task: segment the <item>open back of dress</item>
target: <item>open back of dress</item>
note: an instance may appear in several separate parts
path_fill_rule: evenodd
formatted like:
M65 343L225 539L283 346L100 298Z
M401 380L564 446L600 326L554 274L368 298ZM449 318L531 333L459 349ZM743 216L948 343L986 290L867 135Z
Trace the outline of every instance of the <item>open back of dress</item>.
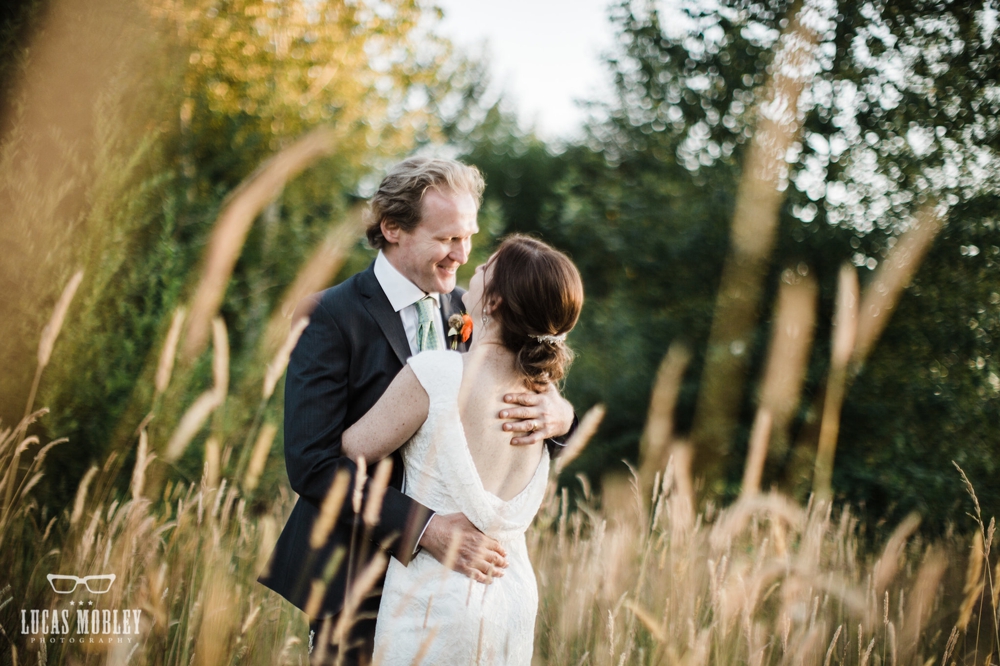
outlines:
M538 599L536 581L527 553L524 536L543 500L549 471L549 455L543 454L531 480L520 493L507 502L485 490L469 450L459 413L458 397L464 366L460 353L451 351L427 351L410 358L408 362L429 397L428 419L403 448L405 493L439 514L463 512L478 529L501 542L507 551L509 566L504 576L485 586L446 568L425 552L420 553L406 566L391 558L385 581L377 624L375 643L376 664L412 664L419 655L423 664L530 664Z

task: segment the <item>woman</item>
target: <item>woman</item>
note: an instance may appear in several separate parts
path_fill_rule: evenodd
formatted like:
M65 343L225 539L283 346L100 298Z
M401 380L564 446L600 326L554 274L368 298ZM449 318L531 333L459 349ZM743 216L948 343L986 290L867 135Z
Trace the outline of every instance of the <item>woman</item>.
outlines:
M343 450L354 459L379 460L403 445L406 493L438 513L463 512L482 532L499 541L507 552L508 568L492 580L474 581L442 565L422 551L406 567L391 559L382 593L375 638L375 662L387 665L412 663L419 658L424 664L530 664L538 599L536 582L523 538L543 499L550 461L543 444L514 448L497 415L503 408L502 395L562 380L572 355L562 340L576 323L584 297L579 271L566 256L538 240L517 234L505 240L487 263L478 267L462 300L477 326L469 352L429 351L411 357L374 408L342 435Z

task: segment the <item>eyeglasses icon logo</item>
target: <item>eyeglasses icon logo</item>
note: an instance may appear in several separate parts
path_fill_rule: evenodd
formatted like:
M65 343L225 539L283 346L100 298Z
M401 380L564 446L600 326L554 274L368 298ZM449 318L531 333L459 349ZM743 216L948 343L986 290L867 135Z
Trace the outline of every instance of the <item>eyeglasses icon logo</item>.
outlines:
M97 575L93 575L80 578L76 576L52 574L50 573L47 578L54 592L61 594L70 594L76 589L78 585L83 584L89 592L96 594L103 594L109 592L112 585L116 578L116 574Z

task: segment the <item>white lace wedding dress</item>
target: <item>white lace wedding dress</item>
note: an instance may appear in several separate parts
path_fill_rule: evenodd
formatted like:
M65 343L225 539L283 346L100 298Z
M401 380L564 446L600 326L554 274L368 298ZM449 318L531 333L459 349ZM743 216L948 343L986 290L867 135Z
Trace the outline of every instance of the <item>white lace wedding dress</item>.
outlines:
M549 455L545 452L529 484L508 502L485 490L469 451L458 408L458 395L463 372L463 359L457 351L424 351L407 361L430 398L427 420L402 450L405 467L405 493L440 514L461 512L484 533L498 540L507 552L509 566L502 577L485 586L445 567L423 550L406 567L391 557L385 581L376 626L374 663L392 666L455 664L530 665L538 597L535 577L527 552L524 534L538 510L545 492L549 468Z

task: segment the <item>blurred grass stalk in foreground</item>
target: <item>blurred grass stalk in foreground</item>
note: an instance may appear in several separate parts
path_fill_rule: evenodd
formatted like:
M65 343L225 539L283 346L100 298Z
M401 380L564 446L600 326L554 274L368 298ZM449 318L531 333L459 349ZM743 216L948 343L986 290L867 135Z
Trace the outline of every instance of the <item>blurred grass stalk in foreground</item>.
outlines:
M978 525L967 566L963 561L969 540L959 537L928 545L912 537L917 521L905 520L878 554L869 555L858 538L859 524L847 507L835 514L830 503L814 502L803 508L778 494L748 493L729 508L692 513L689 476L671 456L646 491L637 472L625 493L606 492L603 507L582 478L582 493L573 507L567 488L559 489L554 475L539 517L528 536L542 600L537 625L536 662L548 664L638 664L778 663L923 664L943 655L957 663L977 663L996 646L996 587L990 559L995 523L985 526L971 487ZM39 510L27 489L17 495L1 537L15 529L20 541L2 549L1 563L12 571L34 570L43 558L54 571L115 571L121 582L102 603L143 609L142 641L136 649L52 645L39 648L43 663L219 664L238 659L243 663L292 664L302 658L303 616L254 582L293 499L287 492L257 518L247 515L247 499L227 477L216 488L208 483L208 464L201 483L168 483L160 497L146 499L142 491L145 461L141 455L132 474L132 498L106 504L88 495L88 487L109 469L96 467L81 484L73 514L53 516L44 528L34 520ZM11 631L17 607L48 606L52 598L33 576L12 580L21 589L4 591L4 631L24 661L28 647ZM314 543L319 546L349 493L344 476L333 484ZM580 452L604 411L596 408L585 416L570 453ZM362 574L352 596L356 605L385 562L380 560ZM359 507L367 517L377 515L375 507ZM325 631L343 635L344 627L329 627ZM3 448L5 467L14 453ZM670 397L670 386L658 393ZM41 463L42 451L31 462Z
M818 35L829 27L831 5L807 0L792 4L787 25L778 42L769 75L756 110L756 121L736 197L729 250L724 264L712 322L691 433L695 474L704 481L705 497L716 500L726 494L725 463L733 443L748 370L751 333L755 327L788 180L787 156L800 135L804 117L799 101L817 69L816 54ZM899 298L944 222L943 209L932 200L916 212L911 226L890 251L859 302L856 270L848 266L841 271L832 351L825 392L811 413L820 415L819 432L803 427L793 461L813 460L812 488L820 500L829 500L841 405L852 374L857 374L885 326ZM782 317L809 317L816 304L806 304L808 286L796 298L782 286L764 391L751 433L749 465L744 476L743 493L753 492L760 481L759 471L771 440L782 456L787 448L787 427L796 405L811 339L811 324L782 322ZM793 339L781 342L782 328L803 328L804 346ZM804 473L793 463L791 477ZM793 306L785 302L794 297L801 301ZM795 478L785 485L796 486Z
M690 352L678 346L667 352L653 391L638 469L619 486L609 481L599 499L582 476L577 499L553 477L539 518L528 536L542 600L536 626L537 664L870 664L984 663L1000 655L993 520L986 525L968 480L978 531L969 538L955 535L930 546L914 536L917 518L907 518L876 554L859 537L863 527L851 511L820 500L801 506L780 494L760 492L770 445L779 445L797 403L815 322L816 286L811 276L796 271L782 277L771 344L740 499L728 508L697 504L691 459L697 450L674 433L674 407ZM3 510L0 526L0 565L11 577L0 589L0 623L13 663L214 664L226 663L291 664L304 660L306 625L304 615L255 583L295 499L284 484L276 497L261 498L256 490L278 427L262 418L305 319L289 323L295 303L328 283L361 228L357 210L330 233L287 290L258 347L256 370L239 390L261 398L245 438L235 438L223 420L208 421L230 397L228 335L217 309L250 224L290 177L326 150L322 131L276 156L232 195L218 219L192 303L177 310L165 332L147 418L126 425L137 453L125 497L111 495L127 451L113 451L80 481L72 508L53 511L33 498L47 451L64 440L42 441L27 430L46 410L33 411L34 388L23 421L0 432ZM751 278L737 295L728 291L739 275L724 277L712 343L730 354L739 338L726 335L751 323L764 279L755 273L769 260L773 216L780 205L783 149L798 129L772 118L758 128L747 170L756 183L743 184L733 231L735 261ZM51 607L52 596L38 574L42 570L87 573L114 571L119 581L102 603L142 610L141 641L132 647L29 643L19 633L21 608ZM872 349L893 307L940 224L931 211L897 246L863 296L857 296L856 275L843 273L830 382L841 386ZM824 499L833 463L840 399L828 387L817 466L817 499ZM81 277L71 278L40 340L35 387L51 353ZM312 537L314 551L321 547L348 496L350 480L339 475L331 487ZM212 383L191 406L180 401L193 380L185 368L206 346L212 331ZM201 480L181 483L161 463L179 459L206 429ZM605 413L599 405L588 412L554 471L558 474L583 450ZM726 392L704 400L728 413L737 410L742 381L724 381ZM350 596L353 608L376 580L384 559L364 570ZM772 81L787 101L799 95L803 80ZM794 62L811 41L783 40ZM345 623L323 626L323 635L344 636ZM159 424L164 444L146 428L155 414ZM326 586L322 581L306 581L318 600ZM366 525L378 513L374 505L363 507ZM800 21L790 21L789 31L807 30ZM347 563L334 557L328 572ZM183 367L174 368L179 349Z
M733 214L730 245L724 264L708 341L705 361L692 429L696 472L705 478L709 495L721 496L723 488L722 468L729 451L736 426L749 360L750 335L754 326L778 226L778 217L788 184L788 167L786 156L802 130L803 114L800 109L800 98L818 66L815 53L819 32L829 20L829 7L808 0L792 4L787 25L777 44L773 63L755 112L756 124L744 162Z
M962 576L963 537L928 546L911 537L916 523L907 520L889 540L880 556L869 555L858 538L859 524L847 507L836 516L830 503L814 502L803 508L776 493L759 494L761 450L775 422L796 403L803 359L811 337L815 286L806 276L787 276L780 293L772 351L765 374L761 414L743 497L729 508L695 510L688 446L675 441L671 416L688 353L677 346L667 354L651 404L645 448L639 468L623 492L606 486L603 503L592 495L586 478L575 506L554 475L540 515L528 538L540 586L536 662L549 664L794 663L923 663L939 654L973 664L996 643L996 590L989 560L994 530L979 524L967 572ZM114 571L122 582L108 602L142 609L144 641L133 654L116 645L105 654L87 646L40 646L38 658L85 664L91 658L115 663L214 664L236 659L249 663L294 663L301 658L304 617L255 583L293 499L287 489L258 516L247 516L247 500L256 483L247 477L242 494L214 455L207 456L201 482L184 484L168 479L162 492L146 494L146 467L152 459L145 430L141 429L129 500L105 500L88 492L93 484L110 487L114 454L81 481L72 513L53 516L44 527L34 519L40 509L30 496L31 480L7 507L1 539L16 538L0 557L9 570L25 575L0 603L16 613L15 598L26 608L50 604L44 588L30 574L44 558L55 571ZM225 326L215 319L212 401L224 400L228 377ZM334 482L313 542L318 550L347 496L348 482L343 476ZM604 413L599 406L586 414L556 473L584 448ZM170 359L179 336L167 333L156 390L161 394L170 379ZM385 564L379 559L361 573L351 595L355 607ZM18 481L9 430L2 450L9 484ZM286 357L282 352L266 374L265 399ZM35 454L21 482L43 461L45 447ZM49 325L40 348L52 344L59 326ZM324 635L344 636L345 625L324 627ZM324 581L312 581L314 597L322 596ZM274 426L264 426L259 437L270 441ZM378 515L374 507L363 507L365 516ZM975 635L965 631L979 618ZM27 420L14 432L26 433Z

